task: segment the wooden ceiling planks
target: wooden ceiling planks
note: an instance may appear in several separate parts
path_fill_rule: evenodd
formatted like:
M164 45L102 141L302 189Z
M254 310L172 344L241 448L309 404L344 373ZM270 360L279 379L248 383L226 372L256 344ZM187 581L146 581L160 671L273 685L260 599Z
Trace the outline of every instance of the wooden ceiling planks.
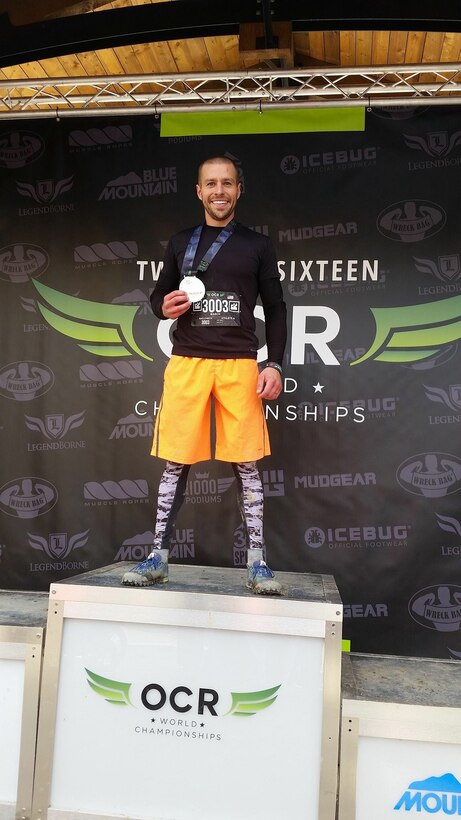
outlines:
M117 75L152 74L169 74L217 71L227 72L240 70L242 66L239 51L239 39L237 35L225 35L133 45L44 59L0 70L0 80L6 80ZM334 31L296 32L293 36L295 67L312 66L329 66L416 65L426 63L458 63L461 53L461 34L448 32L366 31ZM163 0L112 0L91 9L92 1L88 0L86 5L91 13L161 2ZM57 1L50 0L50 6Z

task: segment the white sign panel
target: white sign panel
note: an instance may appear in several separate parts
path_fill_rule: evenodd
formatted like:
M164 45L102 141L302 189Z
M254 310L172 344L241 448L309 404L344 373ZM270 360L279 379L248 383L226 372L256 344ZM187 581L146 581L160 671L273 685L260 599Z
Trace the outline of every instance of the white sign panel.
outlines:
M323 698L323 639L172 626L67 619L64 623L50 807L54 808L162 820L277 820L289 814L291 820L304 820L318 816Z
M22 717L25 665L24 660L6 659L0 659L0 803L9 802L15 804L17 795Z
M400 820L416 818L424 820L461 816L461 750L459 745L452 744L360 737L358 743L356 820Z

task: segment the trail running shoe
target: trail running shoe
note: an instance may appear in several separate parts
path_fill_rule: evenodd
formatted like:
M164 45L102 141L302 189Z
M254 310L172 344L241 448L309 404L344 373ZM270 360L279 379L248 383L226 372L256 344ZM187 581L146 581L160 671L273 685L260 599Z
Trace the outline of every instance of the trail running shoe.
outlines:
M246 586L257 594L281 594L282 590L279 582L275 580L275 575L267 565L264 560L257 560L248 566L248 578Z
M122 584L134 586L146 586L168 582L168 550L161 550L155 549L144 561L125 573L122 579Z

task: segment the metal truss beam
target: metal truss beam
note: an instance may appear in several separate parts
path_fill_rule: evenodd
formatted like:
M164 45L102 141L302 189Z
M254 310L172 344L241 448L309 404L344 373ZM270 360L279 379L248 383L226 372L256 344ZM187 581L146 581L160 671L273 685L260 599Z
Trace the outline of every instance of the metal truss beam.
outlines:
M260 110L333 106L366 106L454 104L461 100L461 66L457 64L426 64L409 68L398 66L338 69L248 71L167 75L141 75L9 81L0 81L0 119L76 116L158 114L163 112Z
M320 5L304 0L235 0L225 3L212 0L175 0L101 11L95 14L80 14L19 26L12 25L7 14L0 15L0 68L56 56L119 46L171 40L237 34L241 23L264 21L266 36L270 38L271 21L291 21L294 32L328 30L384 30L461 32L461 11L459 0L424 0L375 0L374 5L360 0L326 0Z

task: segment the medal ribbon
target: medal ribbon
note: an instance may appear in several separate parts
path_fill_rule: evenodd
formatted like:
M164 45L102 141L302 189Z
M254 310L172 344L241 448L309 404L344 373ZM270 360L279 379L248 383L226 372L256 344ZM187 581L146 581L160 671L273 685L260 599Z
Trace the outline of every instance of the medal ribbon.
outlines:
M198 266L196 273L201 273L205 272L221 248L233 233L237 224L236 220L232 220L229 224L224 227L208 250ZM194 230L186 250L181 269L181 276L187 276L193 275L193 264L204 225L199 225Z

